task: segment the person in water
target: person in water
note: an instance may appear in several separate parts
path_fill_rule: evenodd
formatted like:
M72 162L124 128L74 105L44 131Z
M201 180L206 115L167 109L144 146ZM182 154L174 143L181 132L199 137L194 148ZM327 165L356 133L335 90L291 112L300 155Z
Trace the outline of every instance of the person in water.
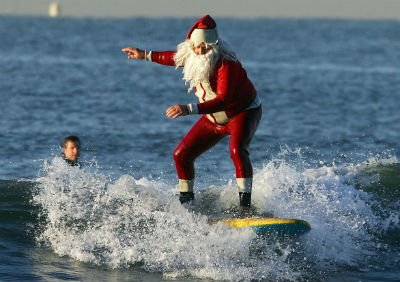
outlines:
M78 159L80 155L80 151L81 145L79 138L76 136L69 136L65 138L64 137L62 152L63 150L62 156L65 161L71 166L79 166Z
M239 196L240 207L242 211L248 211L251 205L251 199L253 170L249 155L249 146L258 126L262 113L261 102L253 85L235 54L219 37L214 19L207 15L198 20L190 29L184 42L179 44L176 51L149 51L131 47L127 47L121 50L128 54L129 59L145 60L165 65L173 66L182 68L183 78L188 86L188 93L193 89L200 103L184 105L177 104L170 107L166 110L166 116L174 119L182 116L198 114L202 115L173 152L179 181L181 204L195 199L193 191L195 174L194 161L198 156L215 145L226 136L230 134L230 154L236 169L236 178Z

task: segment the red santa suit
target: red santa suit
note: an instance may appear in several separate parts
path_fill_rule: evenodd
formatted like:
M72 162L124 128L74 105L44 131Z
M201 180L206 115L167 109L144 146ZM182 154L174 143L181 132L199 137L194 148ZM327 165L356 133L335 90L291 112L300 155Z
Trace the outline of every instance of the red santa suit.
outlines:
M202 81L195 86L195 93L200 102L195 105L189 105L191 112L203 115L182 140L174 152L174 158L179 179L181 192L193 192L194 166L194 160L201 154L215 145L226 135L230 135L230 154L235 166L239 192L246 193L251 193L253 171L249 157L249 145L258 125L262 113L260 101L257 96L256 91L239 61L222 58L216 64L214 71L208 81ZM172 66L176 65L174 59L175 51L169 51L159 52L153 51L147 55L147 59L160 64ZM192 33L202 27L209 30L211 24L211 29L215 29L214 22L209 16L205 16L196 23L189 32L188 39L190 39ZM214 36L211 30L207 37ZM200 41L209 39L200 36Z

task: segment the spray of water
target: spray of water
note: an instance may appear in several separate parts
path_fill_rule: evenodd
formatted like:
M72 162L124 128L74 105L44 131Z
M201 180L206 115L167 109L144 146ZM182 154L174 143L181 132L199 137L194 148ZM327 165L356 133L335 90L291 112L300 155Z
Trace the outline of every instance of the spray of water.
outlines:
M177 199L178 187L147 179L136 179L126 174L114 180L98 172L67 166L60 158L55 158L52 162L44 165L45 176L38 179L39 189L33 200L41 209L44 220L37 238L49 246L60 256L66 255L78 260L115 268L137 267L146 271L161 272L166 278L190 277L194 278L238 281L261 280L295 280L324 274L341 267L356 266L375 252L374 235L369 231L378 224L384 225L385 220L377 216L373 209L374 201L372 195L357 188L351 183L357 168L348 168L346 174L337 174L338 168L325 166L315 169L294 166L280 158L267 162L262 169L256 171L254 179L253 205L258 215L271 214L276 217L298 218L307 220L313 228L307 235L295 238L283 238L273 234L262 237L247 229L234 229L222 224L208 224L212 217L222 217L237 206L237 191L232 181L225 185L206 187L197 193L197 200L193 207L182 206Z

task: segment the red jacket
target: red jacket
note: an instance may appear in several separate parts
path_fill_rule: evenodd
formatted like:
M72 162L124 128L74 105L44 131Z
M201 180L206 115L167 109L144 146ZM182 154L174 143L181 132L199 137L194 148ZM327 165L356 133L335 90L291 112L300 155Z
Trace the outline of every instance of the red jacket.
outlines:
M249 106L250 106L256 96L256 91L250 80L248 79L247 74L239 61L233 61L224 59L218 61L213 74L210 78L209 82L213 91L217 95L214 99L202 102L198 104L199 114L212 114L220 111L224 111L229 119L239 113ZM176 66L173 58L176 52L172 51L157 52L153 51L152 54L152 61L163 65ZM197 92L201 89L195 89L196 95L199 96Z

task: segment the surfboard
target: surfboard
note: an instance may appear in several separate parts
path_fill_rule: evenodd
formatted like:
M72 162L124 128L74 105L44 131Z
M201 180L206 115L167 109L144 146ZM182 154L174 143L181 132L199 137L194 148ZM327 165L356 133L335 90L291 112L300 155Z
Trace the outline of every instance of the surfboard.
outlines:
M212 222L214 224L221 222L227 225L238 228L251 228L255 230L258 234L275 233L293 235L300 235L305 233L311 230L311 225L306 221L297 219L283 218L236 218L234 219L225 219Z

